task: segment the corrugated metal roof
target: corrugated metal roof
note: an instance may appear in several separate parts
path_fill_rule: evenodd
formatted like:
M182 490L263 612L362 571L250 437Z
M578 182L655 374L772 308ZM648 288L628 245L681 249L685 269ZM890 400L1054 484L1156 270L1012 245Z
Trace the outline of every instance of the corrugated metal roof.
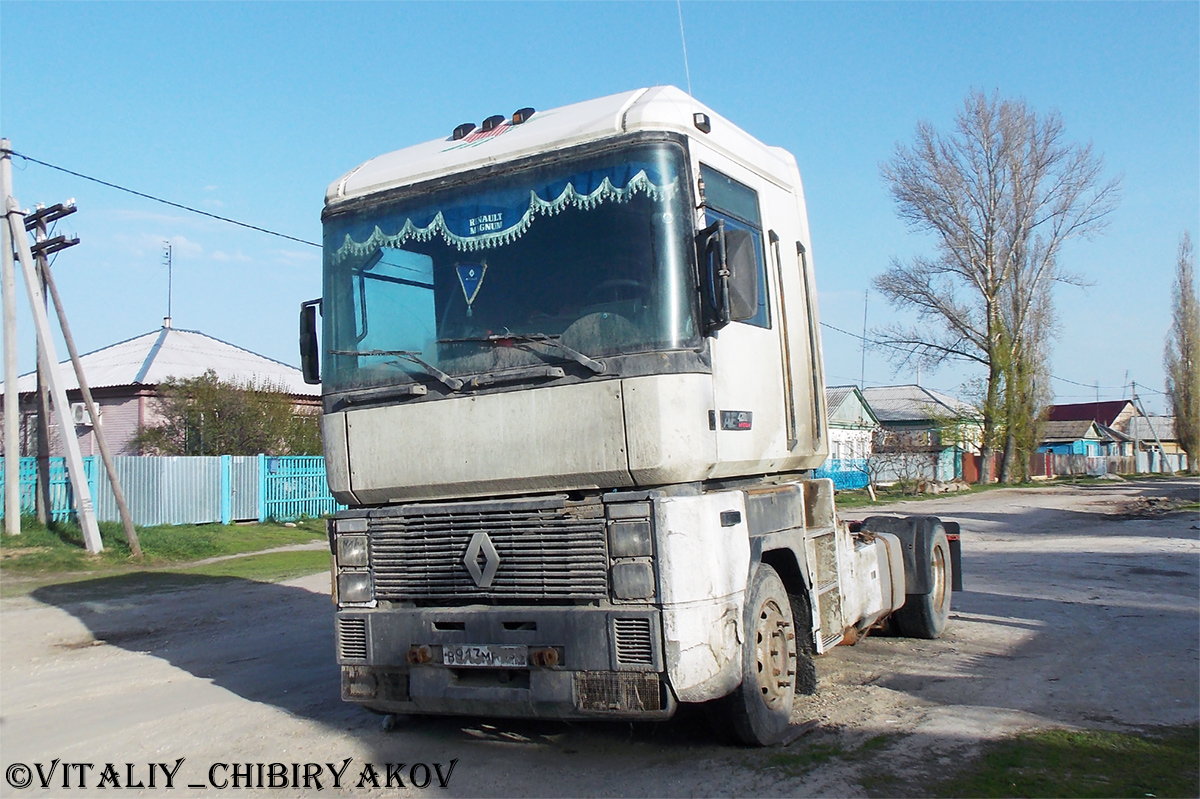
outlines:
M1158 416L1146 417L1139 416L1129 420L1129 437L1145 441L1154 439L1156 432L1159 439L1163 441L1176 441L1175 422L1175 417Z
M903 385L863 388L862 393L880 422L916 422L928 420L935 417L974 418L976 413L973 407L953 397L934 390L915 385Z
M830 387L826 386L825 390L826 406L828 414L832 416L841 405L853 392L855 386L838 386Z
M299 369L196 331L164 328L82 355L80 359L91 389L121 386L156 385L170 377L186 379L200 376L210 368L223 380L276 385L289 394L314 396L320 394L320 387L306 384ZM66 390L78 389L78 381L69 360L61 363L61 372ZM30 372L18 378L18 389L21 394L36 391L36 372Z

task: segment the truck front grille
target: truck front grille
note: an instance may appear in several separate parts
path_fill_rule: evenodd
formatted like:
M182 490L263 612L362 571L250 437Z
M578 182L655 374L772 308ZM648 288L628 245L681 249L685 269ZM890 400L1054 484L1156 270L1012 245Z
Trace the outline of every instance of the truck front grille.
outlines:
M504 501L403 507L373 514L369 521L371 556L376 599L426 602L519 601L564 601L602 599L607 596L607 562L605 520L599 503L578 506L559 498L545 501ZM469 550L476 555L474 572L465 563ZM484 535L492 547L481 544Z

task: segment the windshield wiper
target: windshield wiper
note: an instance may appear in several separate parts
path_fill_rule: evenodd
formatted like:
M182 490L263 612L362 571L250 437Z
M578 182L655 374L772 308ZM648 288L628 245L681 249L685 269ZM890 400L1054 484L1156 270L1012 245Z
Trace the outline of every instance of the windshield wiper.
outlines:
M330 354L365 356L393 356L401 358L421 367L426 373L433 377L453 391L458 392L465 383L460 379L451 376L420 358L416 352L403 350L330 350Z
M604 374L607 370L607 365L590 357L583 353L562 343L559 336L552 336L544 333L530 334L506 334L494 334L484 337L444 339L438 339L439 343L489 342L512 341L522 343L529 343L542 344L557 350L572 360L596 374Z

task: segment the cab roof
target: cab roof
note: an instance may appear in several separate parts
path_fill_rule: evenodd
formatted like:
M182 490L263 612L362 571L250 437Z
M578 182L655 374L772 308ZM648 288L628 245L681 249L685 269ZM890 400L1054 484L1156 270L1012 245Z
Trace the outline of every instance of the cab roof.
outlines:
M782 158L783 150L767 147L675 86L665 86L626 92L544 111L536 111L521 123L507 117L488 132L480 126L456 141L452 136L412 146L370 159L329 185L326 195L326 206L478 168L511 161L550 150L606 139L634 131L668 131L703 137L710 145L756 164L767 173L782 177L795 168ZM697 127L695 114L706 114L712 130L705 134Z

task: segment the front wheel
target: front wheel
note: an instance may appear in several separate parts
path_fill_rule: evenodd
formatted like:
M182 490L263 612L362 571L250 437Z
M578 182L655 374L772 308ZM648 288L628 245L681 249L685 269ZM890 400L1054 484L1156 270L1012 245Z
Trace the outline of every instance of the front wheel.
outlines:
M796 632L789 598L782 580L773 568L762 563L756 570L746 605L746 636L742 653L743 673L741 685L734 693L725 698L726 716L738 741L749 746L767 746L781 741L788 729L795 696L798 657Z
M929 540L929 563L930 569L929 592L921 594L908 594L904 605L893 616L898 632L907 637L926 639L938 639L943 632L949 617L951 600L952 570L949 542L941 522L935 525L933 536Z

